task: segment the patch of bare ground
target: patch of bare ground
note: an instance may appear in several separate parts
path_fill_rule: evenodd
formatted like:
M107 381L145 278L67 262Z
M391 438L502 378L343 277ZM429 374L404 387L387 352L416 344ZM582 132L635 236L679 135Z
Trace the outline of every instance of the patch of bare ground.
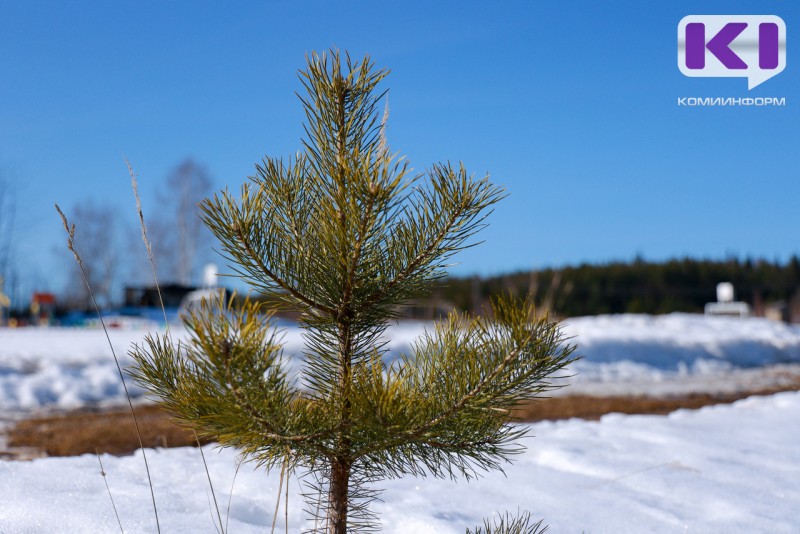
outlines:
M680 409L697 409L710 405L731 403L753 395L768 395L784 391L792 391L800 389L800 383L791 387L785 387L743 392L718 394L694 393L679 396L663 397L636 396L600 397L585 395L567 396L536 400L517 407L514 414L517 419L529 422L575 418L595 420L608 413L636 414L667 414Z
M119 455L132 453L139 445L129 410L79 411L64 414L30 418L18 422L8 430L7 443L10 451L0 451L0 458L19 459L41 456L73 456L97 451ZM784 391L800 390L800 380L782 386L731 393L694 393L677 396L661 397L639 396L603 396L577 395L540 399L518 406L513 415L518 419L527 422L573 418L595 420L608 413L638 414L666 414L679 409L697 409L708 405L728 403L753 395L766 395ZM167 413L157 406L145 405L136 409L143 442L146 447L171 447L195 445L194 433L175 424ZM14 451L25 451L25 454L14 454Z
M8 432L7 443L10 450L38 451L47 456L73 456L97 451L117 455L130 454L140 446L129 409L116 410L92 411L81 410L62 414L30 418L17 422ZM172 447L196 445L194 433L174 423L165 411L154 405L145 405L135 408L144 447Z

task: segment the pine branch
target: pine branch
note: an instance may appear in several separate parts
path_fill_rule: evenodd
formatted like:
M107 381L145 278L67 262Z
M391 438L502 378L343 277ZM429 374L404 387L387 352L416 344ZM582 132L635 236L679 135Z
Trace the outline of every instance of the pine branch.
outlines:
M488 385L493 383L502 372L515 360L521 355L522 347L510 352L492 372L481 380L475 387L462 397L443 413L420 426L416 428L406 431L406 436L409 440L413 440L431 429L437 426L461 411L467 406L469 402L477 398L485 390Z
M498 447L517 438L516 433L502 434L504 426L510 421L511 409L518 403L552 386L539 380L570 364L573 347L564 345L555 324L543 319L530 321L531 306L500 300L493 304L493 314L497 319L497 324L487 324L484 319L475 319L466 327L459 315L453 315L447 325L437 329L437 334L418 347L415 358L405 360L398 370L389 373L385 383L375 395L394 394L408 398L408 403L401 403L383 414L387 425L394 425L384 433L377 434L359 450L358 455L372 456L390 448L399 452L390 454L408 455L411 446L415 452L411 456L427 464L427 446L465 457L482 450L491 455L505 456L504 449ZM414 467L404 463L399 469L399 474Z
M426 266L433 271L439 269L442 265L431 265L438 259L443 260L458 251L473 245L464 245L465 241L477 231L486 215L480 216L479 214L502 197L502 189L491 186L486 178L478 182L467 176L465 169L461 166L458 179L452 168L448 166L434 166L433 172L436 176L432 198L418 189L421 204L412 203L411 207L424 218L432 212L436 214L433 220L416 223L411 218L407 224L398 226L394 230L395 242L406 245L418 243L423 243L422 247L382 288L366 301L365 307L369 307L390 296L395 287L399 287L416 276L425 276ZM428 228L438 229L431 235L424 235L429 232ZM391 254L392 250L387 250L385 254Z
M336 316L336 310L317 302L303 294L286 282L265 265L260 256L254 250L241 228L237 226L235 231L240 243L244 246L247 253L252 260L255 261L264 274L272 280L281 288L287 292L299 301L314 309L321 311L332 316Z

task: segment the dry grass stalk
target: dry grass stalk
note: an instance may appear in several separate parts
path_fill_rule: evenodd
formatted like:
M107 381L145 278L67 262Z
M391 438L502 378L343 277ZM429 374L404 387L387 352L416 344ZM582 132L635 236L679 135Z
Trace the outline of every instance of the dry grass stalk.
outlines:
M108 330L102 317L90 283L81 257L75 246L75 225L70 225L67 218L56 202L55 207L61 218L62 223L68 235L67 244L69 249L73 254L78 264L83 279L94 308L100 322L113 356L134 423L138 439L141 447L148 480L156 523L158 532L161 532L153 486L146 454L142 444L141 435L138 422L129 392L124 377L121 367L109 335Z
M121 532L124 534L124 530L121 523L109 485L106 476L102 463L99 451L95 450L96 454L100 467L100 473L104 480L113 509Z
M134 171L130 163L127 159L125 160L131 179L132 187L135 199L137 212L139 218L142 238L144 244L146 249L160 303L167 332L169 334L169 322L166 313L162 293L161 293L151 244L147 236L147 228L144 219L140 196L138 190L138 182Z
M142 239L146 249L163 315L167 338L170 334L170 327L157 274L154 256L153 256L151 243L147 235L147 227L144 218L140 196L138 190L138 181L134 170L127 158L125 161L131 178L131 182L136 204L137 212L140 224ZM222 533L224 534L226 530L223 524L213 485L206 460L198 437L195 431L194 435L200 451L202 461L207 477L211 494L213 498L214 506Z

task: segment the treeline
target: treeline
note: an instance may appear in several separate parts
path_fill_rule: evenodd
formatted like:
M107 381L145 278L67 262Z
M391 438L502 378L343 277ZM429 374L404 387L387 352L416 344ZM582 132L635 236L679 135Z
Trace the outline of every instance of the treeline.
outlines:
M621 313L663 314L677 311L686 312L702 312L705 304L716 300L716 285L721 282L730 282L734 285L737 300L748 302L757 313L767 305L781 301L790 302L800 300L800 258L794 256L786 263L747 259L729 259L724 261L679 259L658 263L639 260L627 263L619 262L597 265L585 264L578 266L507 274L484 279L474 278L448 278L441 286L434 289L427 300L441 306L444 302L459 309L476 311L486 304L492 295L507 293L520 296L530 295L539 307L551 310L559 316L573 316Z

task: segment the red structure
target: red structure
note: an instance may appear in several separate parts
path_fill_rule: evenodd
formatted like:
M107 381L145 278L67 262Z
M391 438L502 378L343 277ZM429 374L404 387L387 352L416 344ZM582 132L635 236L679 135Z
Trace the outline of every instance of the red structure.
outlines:
M31 316L31 320L33 324L43 326L49 325L52 321L55 313L56 299L52 293L34 293L32 297L30 308Z

